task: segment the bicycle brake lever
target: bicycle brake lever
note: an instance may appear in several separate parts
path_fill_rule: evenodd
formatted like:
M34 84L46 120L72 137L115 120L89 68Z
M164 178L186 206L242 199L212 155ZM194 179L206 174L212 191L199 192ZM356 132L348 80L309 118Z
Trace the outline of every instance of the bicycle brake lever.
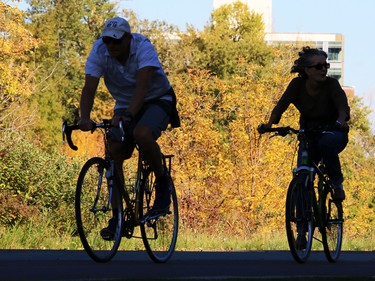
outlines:
M65 142L65 134L67 123L68 122L64 121L62 127L62 143L64 146Z
M119 121L118 125L119 125L120 130L121 128L121 141L124 142L125 140L125 133L123 125L123 121L120 117Z
M277 131L276 133L270 136L269 139L274 138L272 137L280 136L280 135Z

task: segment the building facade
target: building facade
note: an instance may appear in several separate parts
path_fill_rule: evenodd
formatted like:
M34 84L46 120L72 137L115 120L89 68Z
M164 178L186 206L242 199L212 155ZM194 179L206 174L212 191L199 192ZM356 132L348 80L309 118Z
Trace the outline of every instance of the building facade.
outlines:
M262 15L266 33L265 38L266 42L272 45L287 44L299 47L310 45L312 47L316 47L325 51L328 55L328 61L331 66L328 71L328 75L337 79L341 85L344 85L344 37L342 34L326 33L274 33L272 27L272 0L213 0L213 8L215 9L224 4L230 4L237 1L240 1L248 5L249 9L254 12Z
M334 77L339 81L341 85L344 85L344 36L341 34L317 33L266 33L265 39L268 43L274 45L283 44L287 44L296 46L300 47L309 45L309 46L318 48L323 50L327 53L328 57L327 61L330 63L330 69L328 69L328 76Z

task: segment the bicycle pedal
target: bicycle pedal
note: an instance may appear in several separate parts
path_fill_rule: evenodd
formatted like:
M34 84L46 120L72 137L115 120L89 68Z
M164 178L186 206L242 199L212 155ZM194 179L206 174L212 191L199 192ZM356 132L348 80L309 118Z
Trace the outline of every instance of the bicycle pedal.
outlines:
M113 236L111 235L101 235L102 239L106 241L113 241Z
M162 216L164 216L172 213L171 212L170 210L167 211L162 211L152 212L151 214L147 214L141 222L141 224L143 224L147 223L151 220L156 219Z

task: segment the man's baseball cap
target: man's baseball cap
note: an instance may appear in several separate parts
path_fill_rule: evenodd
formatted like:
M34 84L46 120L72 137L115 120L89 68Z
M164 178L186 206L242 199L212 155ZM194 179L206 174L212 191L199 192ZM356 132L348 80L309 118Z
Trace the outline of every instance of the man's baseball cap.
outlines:
M103 31L101 35L101 37L111 37L117 39L119 39L123 37L124 33L131 33L130 25L129 25L128 21L123 18L119 17L115 17L115 18L110 19L105 23Z

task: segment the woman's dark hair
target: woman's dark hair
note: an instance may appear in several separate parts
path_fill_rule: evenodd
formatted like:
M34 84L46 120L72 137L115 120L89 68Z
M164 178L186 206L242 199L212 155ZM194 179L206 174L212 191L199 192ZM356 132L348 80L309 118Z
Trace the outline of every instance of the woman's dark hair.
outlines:
M327 60L327 56L328 57L326 52L320 49L315 48L311 48L308 46L302 48L302 49L303 50L298 53L299 57L298 59L294 61L294 64L291 69L291 73L298 73L300 77L307 77L306 73L305 72L305 67L312 65L310 60L312 56L324 56Z

